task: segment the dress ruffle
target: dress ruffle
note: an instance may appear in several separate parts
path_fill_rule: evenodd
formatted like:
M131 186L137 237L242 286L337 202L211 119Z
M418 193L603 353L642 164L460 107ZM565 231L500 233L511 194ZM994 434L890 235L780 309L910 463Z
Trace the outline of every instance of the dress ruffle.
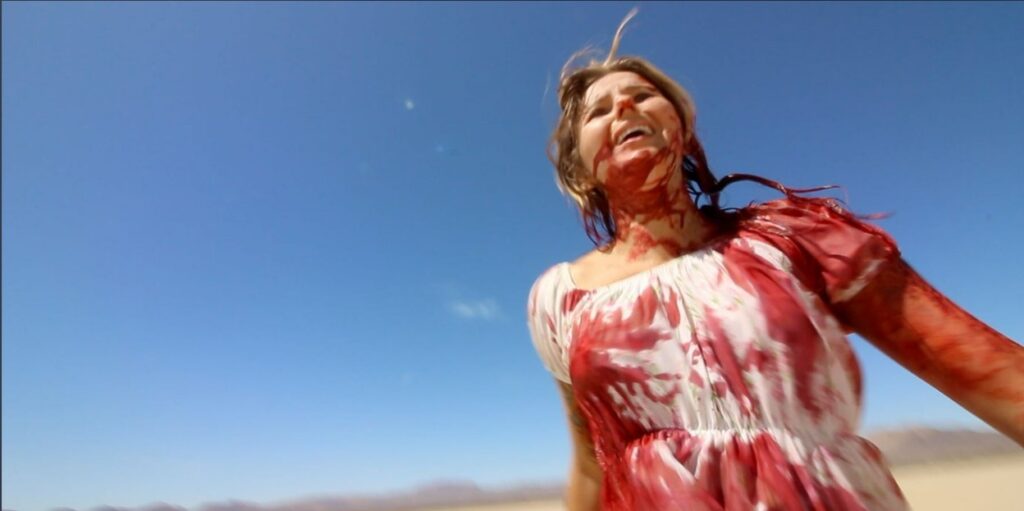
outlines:
M592 432L597 458L604 471L602 509L632 511L679 509L740 510L904 510L907 506L879 451L856 433L861 403L860 368L833 309L863 288L886 262L900 255L895 243L883 230L861 221L830 200L793 197L745 208L736 233L618 282L587 291L576 286L565 262L548 270L534 284L528 303L529 324L535 346L545 366L556 378L572 385L574 396Z

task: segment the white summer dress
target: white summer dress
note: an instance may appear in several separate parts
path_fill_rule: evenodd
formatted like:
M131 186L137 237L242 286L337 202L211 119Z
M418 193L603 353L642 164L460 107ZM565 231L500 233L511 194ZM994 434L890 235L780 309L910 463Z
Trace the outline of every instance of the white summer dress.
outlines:
M860 367L832 307L861 291L885 260L900 256L896 245L883 230L855 218L830 199L794 197L745 207L736 233L625 279L589 291L576 288L566 262L546 270L533 285L528 302L528 321L534 345L544 365L559 380L569 384L589 427L602 473L601 509L630 511L663 510L904 510L908 507L878 448L856 434L861 403Z

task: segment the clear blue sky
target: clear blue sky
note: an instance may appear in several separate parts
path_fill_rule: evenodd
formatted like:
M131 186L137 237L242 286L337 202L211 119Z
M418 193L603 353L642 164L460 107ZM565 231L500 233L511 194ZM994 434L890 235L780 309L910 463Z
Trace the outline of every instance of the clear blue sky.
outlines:
M562 478L570 447L559 400L529 341L524 310L529 287L540 271L590 248L571 206L558 193L543 149L557 113L554 87L560 65L586 43L607 49L616 24L633 4L541 4L3 3L3 327L2 506L20 511L168 502L188 506L229 498L270 502L313 494L386 491L440 479L470 479L486 485ZM856 211L894 213L881 224L899 240L905 257L939 288L1002 333L1024 340L1021 194L1024 188L1024 4L781 4L642 4L621 51L647 56L691 90L697 102L699 131L716 172L751 171L796 186L841 183ZM980 422L855 338L866 376L866 429L911 423L979 427ZM730 206L774 196L746 183L725 194Z

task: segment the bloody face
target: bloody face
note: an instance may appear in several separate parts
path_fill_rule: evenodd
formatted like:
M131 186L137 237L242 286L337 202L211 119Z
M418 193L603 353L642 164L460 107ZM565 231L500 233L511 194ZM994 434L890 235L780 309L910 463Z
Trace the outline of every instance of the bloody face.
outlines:
M585 92L579 124L579 151L585 167L611 195L649 191L663 185L671 170L677 168L682 154L682 129L680 119L672 102L647 80L634 72L621 71L608 74L594 82Z

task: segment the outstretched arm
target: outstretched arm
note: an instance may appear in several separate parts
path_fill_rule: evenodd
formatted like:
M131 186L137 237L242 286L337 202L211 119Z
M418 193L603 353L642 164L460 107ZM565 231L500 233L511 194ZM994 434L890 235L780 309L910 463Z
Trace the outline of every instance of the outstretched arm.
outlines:
M887 263L864 289L848 301L839 304L837 312L841 320L900 364L948 396L985 422L1024 446L1024 347L996 331L961 308L930 285L901 258Z

